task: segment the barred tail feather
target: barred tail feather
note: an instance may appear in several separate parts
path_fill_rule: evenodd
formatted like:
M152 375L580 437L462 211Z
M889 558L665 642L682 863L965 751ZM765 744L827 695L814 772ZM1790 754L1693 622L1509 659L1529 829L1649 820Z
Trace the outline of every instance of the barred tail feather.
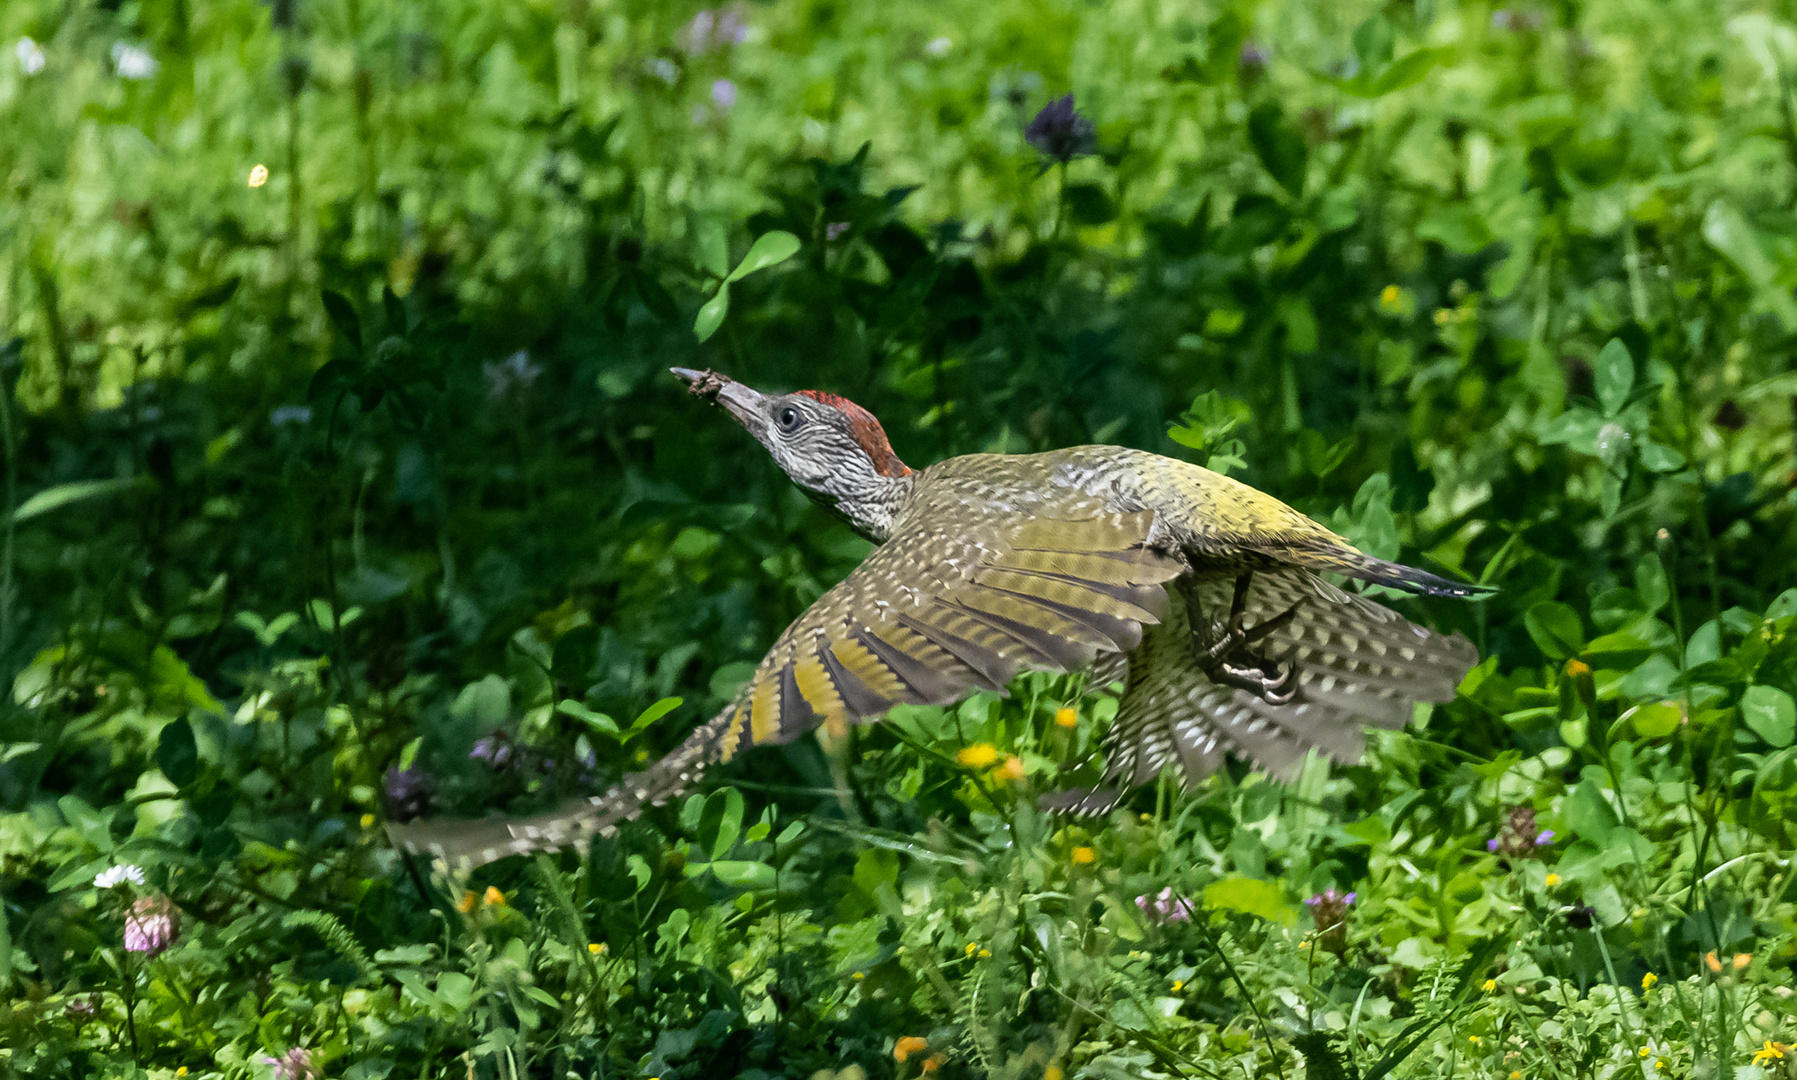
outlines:
M707 767L722 759L726 735L731 732L737 709L734 704L691 734L681 745L645 771L629 775L603 795L528 818L461 821L437 820L387 825L390 840L397 848L437 861L458 877L480 866L508 856L580 845L592 838L614 836L619 825L686 792L701 779Z
M1306 539L1281 544L1271 551L1284 561L1313 570L1339 573L1353 578L1419 595L1467 598L1487 595L1498 591L1493 587L1455 581L1418 569L1374 557L1342 544Z

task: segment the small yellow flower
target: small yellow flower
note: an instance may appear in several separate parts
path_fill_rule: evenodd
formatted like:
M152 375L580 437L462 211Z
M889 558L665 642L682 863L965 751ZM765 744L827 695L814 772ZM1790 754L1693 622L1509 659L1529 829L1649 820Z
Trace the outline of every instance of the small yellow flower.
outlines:
M604 943L589 943L586 950L593 955L603 955L607 950L607 945Z
M257 164L251 170L248 177L248 187L253 188L258 188L266 184L269 178L269 171L265 165Z
M505 895L495 887L489 886L485 891L482 898L484 904L491 906L504 906L505 902Z
M1513 1070L1509 1075L1509 1080L1522 1080L1522 1072L1519 1070Z
M898 1039L894 1046L893 1055L896 1061L901 1063L906 1061L912 1054L920 1052L928 1048L928 1041L922 1037L908 1036Z
M1649 1057L1652 1053L1651 1047L1647 1046L1641 1046L1638 1051L1638 1056L1644 1059Z
M1734 955L1733 960L1733 966L1737 971L1746 968L1751 963L1752 957L1749 953L1742 952Z
M946 1059L940 1054L933 1054L922 1062L921 1067L922 1072L926 1074L935 1072L943 1064Z
M187 1076L188 1070L186 1066L181 1066L176 1069L175 1075L178 1079Z
M1710 951L1705 954L1703 959L1705 964L1712 973L1720 973L1722 966L1715 951Z
M961 749L956 756L958 763L964 766L978 768L990 765L997 761L999 756L998 752L994 746L988 743L979 743Z
M1396 284L1388 284L1382 291L1380 295L1380 307L1390 310L1395 309L1401 297L1401 291Z
M1475 1035L1468 1036L1468 1041L1475 1046L1482 1045L1482 1037Z
M1437 326L1444 326L1454 317L1454 313L1449 309L1442 308L1436 310L1433 317L1434 321Z
M1654 1067L1656 1071L1662 1071L1667 1068L1667 1064L1664 1059L1656 1059L1654 1063Z
M1077 727L1078 717L1076 710L1071 707L1061 707L1055 714L1054 721L1056 725L1065 728Z
M998 768L994 769L991 775L994 780L1015 782L1022 781L1025 777L1024 766L1020 758L1014 755L1007 755L1004 761Z
M1171 986L1171 992L1178 993L1183 990L1185 984L1184 980L1175 980Z
M1043 1072L1042 1080L1063 1080L1063 1071L1058 1067L1050 1064Z
M1651 989L1659 981L1657 975L1651 972L1644 974L1641 981L1641 985L1644 992Z
M1565 672L1567 676L1576 678L1590 675L1592 671L1591 667L1577 658L1568 660L1565 666Z
M367 829L372 827L375 823L375 816L370 813L364 813L360 819L360 824L362 828Z
M982 948L977 951L977 957L982 959L986 958L990 958L992 954L989 949Z
M1753 1058L1754 1064L1759 1065L1774 1060L1781 1060L1791 1048L1789 1045L1772 1041L1766 1040L1762 1048L1754 1053Z
M1556 873L1549 873L1546 877L1544 883L1549 888L1557 887L1562 881L1561 876Z
M1148 813L1141 813L1139 816L1139 821L1144 824L1153 822L1153 815Z
M457 903L457 910L465 914L471 912L474 906L476 898L473 892L469 891L464 893Z
M1071 851L1070 856L1073 863L1080 865L1090 864L1096 861L1096 851L1090 846L1076 846Z
M851 977L855 981L862 981L866 978L865 972L858 972L853 973Z
M970 942L966 945L965 954L970 957L975 954L979 947L977 942Z
M1488 993L1495 992L1498 988L1498 982L1494 979L1488 979L1483 982L1482 989Z

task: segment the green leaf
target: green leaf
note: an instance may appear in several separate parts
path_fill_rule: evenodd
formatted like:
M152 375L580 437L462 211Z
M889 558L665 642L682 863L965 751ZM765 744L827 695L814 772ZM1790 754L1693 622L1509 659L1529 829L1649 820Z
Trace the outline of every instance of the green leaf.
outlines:
M698 841L709 853L713 860L721 859L736 843L741 834L744 802L741 792L732 786L714 791L704 802L697 830Z
M632 723L628 734L633 736L643 731L682 704L684 699L677 697L668 697L660 700L650 706Z
M1635 377L1635 365L1627 347L1619 338L1612 338L1600 351L1594 361L1595 387L1599 402L1607 416L1614 417L1625 407L1632 391Z
M362 350L363 340L359 317L349 299L341 293L325 289L322 294L323 304L333 326L358 353Z
M1797 329L1797 298L1793 298L1790 289L1780 286L1781 264L1769 251L1766 238L1750 224L1738 209L1719 198L1708 206L1702 225L1703 238L1715 249L1729 259L1755 288L1756 305L1772 311L1788 330Z
M54 486L36 493L29 498L13 512L13 522L17 524L74 503L130 489L149 482L145 480L133 479L113 479L111 480L77 481Z
M560 702L556 706L556 711L582 722L610 738L622 742L626 737L613 719L605 714L596 712L571 698Z
M1231 875L1206 886L1203 892L1204 906L1237 911L1256 916L1281 925L1289 925L1296 922L1296 911L1286 902L1280 887L1274 882L1237 875Z
M1525 628L1542 652L1552 660L1562 660L1578 654L1584 640L1582 625L1576 612L1565 604L1551 601L1535 604L1525 615Z
M1375 78L1371 87L1373 96L1382 96L1420 83L1448 55L1445 49L1419 49L1400 58L1389 65Z
M1642 738L1653 739L1662 738L1676 731L1681 721L1681 710L1677 705L1665 702L1657 702L1636 706L1628 715L1635 730Z
M1495 238L1489 225L1481 215L1471 207L1463 204L1451 204L1438 207L1430 212L1417 224L1415 231L1418 238L1437 241L1450 250L1460 254L1476 254L1490 245Z
M1790 746L1797 735L1797 704L1787 692L1772 686L1754 685L1747 690L1741 702L1742 717L1746 725L1768 743L1777 747Z
M709 870L725 885L736 888L757 890L774 888L776 882L777 868L763 862L742 860L723 860L689 865L686 870L702 872Z
M1250 141L1263 166L1276 182L1295 198L1302 196L1308 157L1308 150L1302 134L1286 123L1280 105L1268 102L1254 108L1248 119L1248 132Z
M184 787L192 783L198 774L197 745L191 724L185 716L165 724L160 734L155 759L158 767L169 780L178 787Z
M719 287L716 294L702 306L694 322L694 332L700 343L704 342L714 335L728 313L730 298L729 285L727 281Z
M1636 590L1650 613L1660 611L1671 599L1669 580L1658 555L1650 552L1637 560L1634 573Z
M1643 467L1653 472L1664 473L1674 472L1684 467L1687 459L1678 451L1643 436L1637 440L1638 450Z
M114 846L110 830L111 813L103 814L79 796L70 794L61 797L56 801L64 819L86 843L102 852L111 852Z
M1577 835L1601 847L1606 844L1611 832L1619 823L1614 810L1593 781L1585 778L1563 802L1562 816L1567 826Z
M776 230L764 234L757 239L743 259L726 279L726 283L740 280L749 275L784 262L800 250L801 244L798 238L789 232Z

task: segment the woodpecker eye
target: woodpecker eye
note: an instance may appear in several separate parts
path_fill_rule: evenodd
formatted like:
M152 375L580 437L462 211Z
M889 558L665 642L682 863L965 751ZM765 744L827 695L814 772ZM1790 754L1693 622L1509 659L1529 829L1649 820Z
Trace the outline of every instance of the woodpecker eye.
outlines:
M781 408L776 415L776 422L781 431L789 434L797 430L803 422L803 414L794 407L789 405Z

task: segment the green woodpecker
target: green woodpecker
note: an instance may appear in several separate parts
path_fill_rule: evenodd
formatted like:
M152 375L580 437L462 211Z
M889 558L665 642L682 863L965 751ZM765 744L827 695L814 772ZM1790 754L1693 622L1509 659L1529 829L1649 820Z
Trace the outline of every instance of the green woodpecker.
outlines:
M897 703L948 705L982 689L1001 693L1019 670L1096 670L1126 687L1105 740L1104 786L1046 797L1046 808L1077 814L1101 814L1169 766L1188 787L1236 754L1279 776L1290 776L1311 750L1342 763L1359 760L1367 727L1401 728L1418 702L1446 702L1478 656L1464 636L1439 634L1320 577L1328 572L1420 594L1465 597L1485 590L1368 556L1296 510L1241 482L1186 462L1117 446L1085 446L1029 455L970 454L913 471L899 459L874 416L840 396L814 391L767 395L714 372L674 368L694 393L724 406L808 495L879 547L784 631L732 703L656 764L588 802L535 818L498 823L392 825L398 844L465 868L511 854L577 843L684 792L709 768L755 746L788 742L814 729L875 720Z

